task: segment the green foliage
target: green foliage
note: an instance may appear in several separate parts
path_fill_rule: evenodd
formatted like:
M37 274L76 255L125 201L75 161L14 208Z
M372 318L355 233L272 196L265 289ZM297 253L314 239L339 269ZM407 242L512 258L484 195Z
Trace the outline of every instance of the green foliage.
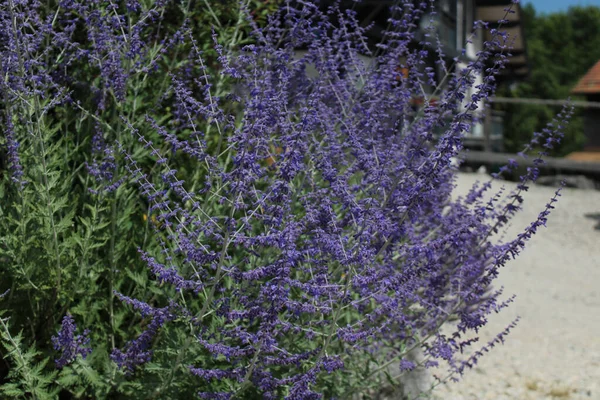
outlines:
M42 354L36 349L34 345L29 345L25 350L23 344L23 333L12 336L8 327L8 322L9 318L2 318L0 315L0 323L2 330L0 333L2 344L6 352L3 356L4 360L11 363L11 367L4 383L0 387L0 392L3 398L30 398L38 400L51 399L56 397L58 390L52 384L57 373L47 368L48 359L38 357Z
M115 291L159 306L177 294L170 288L163 288L151 279L146 263L139 257L138 248L160 254L158 241L169 233L154 231L147 204L133 185L122 185L112 192L103 192L104 182L97 182L85 167L95 162L92 139L98 129L108 144L118 141L136 160L153 181L160 181L160 171L156 167L156 155L150 155L131 133L120 116L125 116L132 127L143 130L146 137L159 137L144 120L158 103L170 104L173 94L168 92L168 74L138 70L129 80L125 101L119 101L109 89L104 109L94 108L92 87L78 84L84 82L100 85L98 70L79 60L73 60L70 76L75 84L68 89L79 107L65 107L55 104L61 95L32 92L5 110L5 100L0 98L0 117L7 116L14 126L26 185L20 188L10 182L10 173L0 173L0 266L2 270L0 292L11 290L0 302L0 315L10 309L10 326L7 318L2 318L2 355L10 369L0 369L0 398L54 399L59 398L106 398L192 398L198 390L198 383L187 369L188 365L202 365L207 354L193 347L185 329L167 328L156 337L159 349L154 353L153 361L131 377L119 371L109 355L113 349L138 336L145 324L135 311L119 302L114 295ZM162 25L151 25L146 35L157 34L151 56L157 58L162 71L176 71L186 65L190 50L189 43L163 53L160 38L179 29L185 19L189 19L189 33L205 50L208 72L215 75L216 53L213 48L212 27L218 35L219 42L232 48L246 43L250 27L239 11L238 2L190 1L169 4ZM51 338L60 327L60 320L68 311L79 326L89 328L93 351L85 360L80 357L59 371L54 364L57 354L52 347ZM253 1L247 3L255 21L262 25L279 1ZM187 181L202 182L201 172L191 167L184 156L173 162ZM115 177L127 176L124 157L113 147L116 167ZM222 77L216 80L219 94L226 93L228 82ZM58 2L52 0L44 4L50 16L58 9ZM217 132L207 132L207 141L214 146L218 145ZM41 53L30 57L56 57L57 63L62 54ZM162 124L174 117L170 114L157 116L157 121ZM85 46L89 38L81 34L77 39ZM6 138L1 135L0 148L6 148ZM100 5L98 12L107 13L106 5ZM221 212L215 204L215 216ZM0 132L5 129L0 118ZM148 9L155 2L147 1ZM25 77L23 68L18 74ZM134 68L135 59L128 66Z
M577 82L600 58L600 8L592 6L584 7L571 7L568 11L549 14L537 14L532 4L522 5L527 51L531 70L530 75L526 80L515 85L511 88L505 87L497 94L501 96L549 99L565 99L571 96L570 92ZM555 107L536 105L518 105L502 105L506 113L504 132L507 150L513 152L519 151L530 139L533 131L541 131L557 112ZM566 130L563 142L554 154L560 156L581 149L584 143L582 114L579 108Z

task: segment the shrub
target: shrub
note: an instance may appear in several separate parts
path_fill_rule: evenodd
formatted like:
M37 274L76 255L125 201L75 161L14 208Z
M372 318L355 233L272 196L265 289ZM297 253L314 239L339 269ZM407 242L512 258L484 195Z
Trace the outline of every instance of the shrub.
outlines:
M426 60L434 54L442 64L445 56L432 40L415 41L415 26L433 4L403 1L391 7L388 31L375 49L369 48L355 12L337 7L321 8L309 1L287 2L260 28L263 4L244 3L228 29L231 8L163 1L62 1L45 5L35 1L11 0L0 6L1 120L8 165L0 189L5 200L0 211L0 255L3 261L3 341L11 357L11 372L3 371L5 392L12 396L96 398L345 398L399 380L388 373L390 364L408 372L418 366L405 356L415 348L423 349L425 368L446 362L451 376L460 374L509 331L481 349L466 352L474 342L463 337L485 325L486 315L507 306L491 286L501 267L520 250L545 220L557 197L552 198L539 217L514 240L499 243L495 236L519 209L529 183L537 178L537 168L528 169L516 192L483 200L490 183L475 187L465 198L451 199L455 173L451 161L461 148L461 137L475 121L471 113L495 90L494 77L504 65L510 39L498 29L466 69L453 68L439 83ZM561 138L562 126L557 121L528 145L549 149ZM210 50L199 27L208 15L215 26ZM414 112L413 97L426 96L425 106ZM451 334L442 334L440 328L457 319ZM24 345L33 350L16 358ZM485 74L475 89L475 76ZM515 169L513 161L501 173ZM566 109L556 121L568 118Z

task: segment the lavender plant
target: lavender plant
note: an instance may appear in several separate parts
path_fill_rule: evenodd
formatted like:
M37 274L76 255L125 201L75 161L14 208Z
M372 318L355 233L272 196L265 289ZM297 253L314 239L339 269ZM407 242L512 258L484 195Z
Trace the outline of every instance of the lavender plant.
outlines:
M402 385L387 369L394 364L404 373L419 366L406 356L419 347L424 353L423 367L447 364L450 378L460 374L508 333L508 329L483 348L472 349L474 341L464 337L485 325L487 315L506 306L492 284L501 267L517 254L546 219L557 197L550 200L538 218L514 240L500 241L494 235L504 229L523 202L522 194L537 177L537 168L529 168L514 193L485 197L491 184L478 185L464 198L452 199L455 174L451 161L462 147L462 137L477 121L474 112L495 89L495 80L510 50L510 38L499 29L491 29L491 39L465 68L448 67L432 26L423 40L416 40L416 23L430 18L434 2L399 1L391 7L384 40L372 48L354 10L307 1L284 1L263 27L257 16L265 10L251 1L230 4L240 8L232 21L217 4L206 2L64 0L46 5L30 0L10 0L0 7L1 122L9 169L0 186L7 201L1 207L0 249L9 296L2 304L29 341L62 367L58 378L49 362L37 371L46 373L55 390L74 397L115 398L254 398L279 399L348 398L359 393L368 398L383 384ZM542 148L535 165L561 137L567 109L525 149ZM197 21L209 18L213 27L210 41L200 41ZM439 79L427 61L433 57L448 73ZM424 97L424 107L414 110L414 97ZM75 336L74 320L88 331ZM495 176L517 169L513 161ZM473 38L486 28L478 23ZM12 381L0 388L15 390Z

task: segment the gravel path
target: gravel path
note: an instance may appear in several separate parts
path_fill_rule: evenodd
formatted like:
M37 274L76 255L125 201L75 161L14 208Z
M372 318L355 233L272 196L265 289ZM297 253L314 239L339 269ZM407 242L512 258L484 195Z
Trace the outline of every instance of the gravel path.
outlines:
M497 347L483 357L474 369L468 371L459 383L449 383L435 390L436 397L445 400L493 400L600 399L600 231L594 228L600 221L585 215L600 214L600 191L564 189L555 210L551 213L546 229L539 230L522 254L502 270L496 284L504 286L506 295L517 294L514 303L498 315L492 315L486 328L479 336L486 341L492 338L518 316L522 317L517 326L509 335L504 345ZM525 196L524 210L515 218L509 231L509 238L533 221L554 193L554 188L533 186ZM460 173L456 193L465 193L477 179L486 180L486 176ZM511 190L516 184L509 182L495 182L494 189L504 184ZM444 371L431 371L442 376Z

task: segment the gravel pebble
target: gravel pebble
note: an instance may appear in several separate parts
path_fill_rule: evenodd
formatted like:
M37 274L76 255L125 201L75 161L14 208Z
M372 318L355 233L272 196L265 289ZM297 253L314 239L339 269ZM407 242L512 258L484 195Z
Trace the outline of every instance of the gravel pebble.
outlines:
M502 270L496 284L505 287L504 299L513 294L518 295L512 305L498 314L490 316L488 326L479 334L482 343L491 339L517 317L522 317L517 326L508 336L503 346L498 346L483 356L475 368L466 372L460 382L447 384L436 388L434 397L445 400L559 400L600 399L600 230L595 229L600 215L600 191L572 189L564 189L557 205L550 216L546 229L539 230L519 257ZM554 188L533 185L525 195L524 210L514 219L506 237L513 237L537 217L554 193ZM475 181L486 179L480 175L460 173L455 193L466 193ZM497 189L504 184L509 191L517 185L511 182L495 182L493 188ZM431 372L443 376L445 371L440 368Z

